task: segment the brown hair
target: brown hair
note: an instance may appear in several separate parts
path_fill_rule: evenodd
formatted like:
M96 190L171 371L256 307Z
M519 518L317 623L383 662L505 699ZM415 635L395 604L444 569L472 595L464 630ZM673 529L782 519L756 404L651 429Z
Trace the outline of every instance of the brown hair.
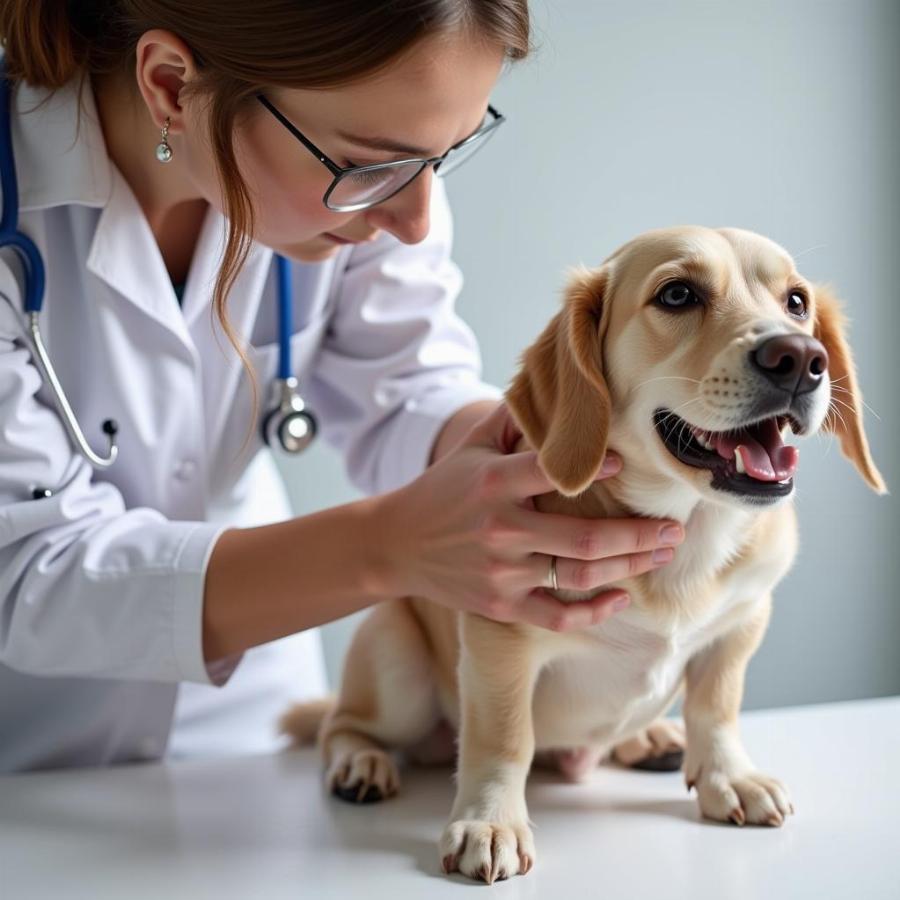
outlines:
M246 186L239 173L231 135L238 115L252 104L255 93L265 87L324 88L347 84L383 68L425 36L464 29L505 47L507 59L520 60L530 51L528 0L262 0L247 4L217 0L0 0L0 30L9 78L54 90L80 75L79 92L89 76L134 71L136 43L144 32L158 27L178 35L193 51L200 73L187 90L210 98L209 133L229 228L222 263L214 289L212 309L250 374L255 408L258 393L253 372L226 316L225 299L249 252L253 229L253 214Z

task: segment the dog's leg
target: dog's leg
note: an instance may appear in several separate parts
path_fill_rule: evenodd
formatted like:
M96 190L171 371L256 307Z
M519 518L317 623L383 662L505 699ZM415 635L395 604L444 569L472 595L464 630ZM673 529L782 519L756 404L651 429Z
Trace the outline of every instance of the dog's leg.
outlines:
M387 749L407 746L423 739L441 720L432 665L422 630L407 602L400 599L379 604L363 621L355 633L346 656L337 705L322 724L320 742L326 769L326 784L331 793L349 802L374 802L395 794L400 786L397 767Z
M456 797L448 824L440 840L440 853L444 872L459 871L466 876L487 882L529 872L535 857L533 838L529 825L524 790L535 747L532 714L532 694L540 665L531 641L523 629L470 614L462 614L459 670L460 712L459 756Z
M687 687L684 711L687 734L685 773L688 790L696 785L700 808L704 815L715 820L780 826L793 809L787 789L776 779L758 773L744 749L739 735L738 718L742 696L745 670L765 631L771 610L771 598L767 597L748 620L722 636L691 659L686 669Z

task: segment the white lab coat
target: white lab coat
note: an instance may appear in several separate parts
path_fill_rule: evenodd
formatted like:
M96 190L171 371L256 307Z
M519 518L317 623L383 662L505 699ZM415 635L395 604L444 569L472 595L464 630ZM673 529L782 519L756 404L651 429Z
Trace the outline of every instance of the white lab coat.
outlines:
M106 452L100 423L111 416L119 423L120 457L110 469L95 471L73 450L23 338L18 260L6 249L0 260L0 771L159 758L167 749L179 683L193 683L179 707L186 737L176 750L261 748L272 742L271 719L288 694L320 693L325 684L316 632L257 648L205 668L200 642L204 573L214 543L228 522L248 524L289 515L282 496L274 508L247 510L260 495L252 482L268 462L253 461L262 446L255 426L248 450L240 452L251 417L250 390L239 360L210 314L211 293L224 244L225 219L210 207L201 232L180 307L147 221L127 183L108 159L89 83L77 134L75 87L65 88L44 103L45 91L22 85L15 91L13 130L20 200L20 229L36 240L47 269L47 286L41 322L45 343L69 399L94 449ZM501 390L480 380L480 358L474 335L452 309L462 279L450 259L451 219L441 184L435 180L430 235L420 244L407 247L388 235L317 264L292 264L294 295L293 365L304 397L318 415L323 439L341 453L350 480L367 494L394 489L424 471L432 442L449 415L474 400L501 397ZM248 338L265 405L278 359L276 282L272 251L256 243L227 300L231 322ZM239 717L217 732L203 693L215 695L219 713L235 709ZM36 484L54 489L50 499L29 499ZM277 664L270 654L283 648L288 664ZM259 658L260 684L254 682L253 658ZM225 693L240 684L233 703Z

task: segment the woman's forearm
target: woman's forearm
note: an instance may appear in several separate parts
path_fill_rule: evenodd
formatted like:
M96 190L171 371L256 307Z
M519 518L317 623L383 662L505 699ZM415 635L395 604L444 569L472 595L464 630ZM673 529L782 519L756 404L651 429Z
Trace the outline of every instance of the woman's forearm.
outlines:
M272 525L228 530L220 535L211 554L205 579L203 625L204 658L208 662L342 617L376 603L387 596L380 568L381 524L380 497L374 496Z
M340 618L393 596L393 584L390 574L391 547L386 546L393 532L387 520L391 494L382 494L271 525L224 531L215 543L207 568L204 592L203 631L204 658L208 662ZM461 442L472 426L496 407L498 401L478 401L464 407L447 420L435 441L428 465L433 464Z

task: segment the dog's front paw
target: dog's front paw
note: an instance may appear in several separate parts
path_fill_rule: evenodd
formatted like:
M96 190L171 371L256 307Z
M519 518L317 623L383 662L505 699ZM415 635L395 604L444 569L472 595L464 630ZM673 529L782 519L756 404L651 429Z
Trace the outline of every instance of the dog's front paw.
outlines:
M400 781L396 765L386 751L372 747L347 751L336 756L326 775L326 784L329 792L346 801L356 803L366 803L377 802L397 793Z
M688 790L696 786L701 811L706 817L720 821L731 821L738 825L750 824L781 826L789 814L793 814L794 810L787 788L778 780L754 771L749 771L737 775L715 768L706 769L701 766L696 774L687 778Z
M466 876L490 884L517 874L525 874L532 868L535 858L533 835L527 824L503 824L479 820L461 820L450 822L444 831L439 846L443 870L447 874L457 871Z

